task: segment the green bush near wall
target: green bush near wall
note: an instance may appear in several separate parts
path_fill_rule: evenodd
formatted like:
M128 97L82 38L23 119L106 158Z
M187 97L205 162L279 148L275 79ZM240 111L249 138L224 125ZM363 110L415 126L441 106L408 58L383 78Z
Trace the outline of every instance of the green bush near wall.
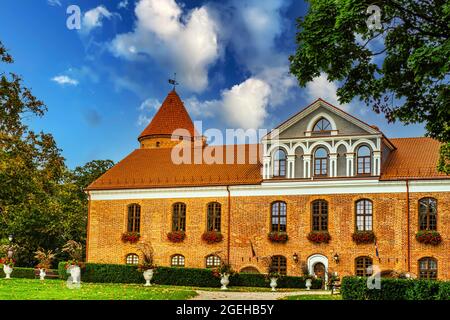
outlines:
M450 282L421 280L403 279L391 279L387 278L381 279L381 289L369 289L367 286L367 278L359 277L344 277L341 286L341 293L344 300L450 300Z
M11 276L13 278L23 278L34 279L35 277L35 273L34 268L28 268L18 267L14 267Z
M219 279L213 276L211 270L206 269L186 268L164 267L158 267L151 282L157 284L184 286L201 287L220 287L220 283ZM81 279L85 282L108 283L144 283L142 272L137 271L137 266L108 264L94 264L88 263L82 271ZM240 274L235 274L230 277L230 286L268 287L269 283L262 274L248 274L242 273ZM281 278L278 282L278 288L305 288L305 279L301 277L286 276ZM67 279L68 275L65 266L65 262L60 262L58 266L58 271L61 279ZM322 280L314 280L312 284L313 290L322 287Z

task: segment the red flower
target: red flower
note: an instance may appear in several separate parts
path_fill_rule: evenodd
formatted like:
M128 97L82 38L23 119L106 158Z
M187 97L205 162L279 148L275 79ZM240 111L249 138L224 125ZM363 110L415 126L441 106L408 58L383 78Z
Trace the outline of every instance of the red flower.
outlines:
M202 240L208 243L209 244L217 243L222 241L223 237L221 233L217 231L206 231L202 236Z
M375 234L372 232L374 231L356 231L356 232L352 234L352 240L358 244L362 244L373 243L375 240Z
M268 235L268 239L273 242L280 242L282 243L287 241L288 240L288 236L286 232L278 232L274 231L276 232L270 232Z
M186 235L184 231L172 231L167 234L167 238L172 242L177 243L184 241Z
M310 232L307 237L311 242L318 243L328 243L331 239L331 238L330 234L326 231L312 231L314 232Z
M137 232L127 232L122 234L122 241L124 242L128 242L133 244L134 243L138 242L140 238L140 234Z
M440 244L442 242L442 238L438 231L434 231L428 230L425 230L417 232L416 237L417 241L421 243L427 244L436 245Z

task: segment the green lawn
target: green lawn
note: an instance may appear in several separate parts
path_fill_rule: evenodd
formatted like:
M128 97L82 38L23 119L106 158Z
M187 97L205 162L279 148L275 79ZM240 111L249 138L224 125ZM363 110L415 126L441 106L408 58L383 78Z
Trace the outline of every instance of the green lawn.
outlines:
M66 282L62 280L47 280L43 281L30 279L14 279L7 280L1 277L0 282L0 300L184 300L195 296L197 294L191 288L155 285L150 287L134 284L110 284L82 283L81 288L77 289L70 289L66 286Z
M333 295L327 294L328 295L323 294L325 295L299 295L289 296L282 300L342 300L342 296L338 294Z

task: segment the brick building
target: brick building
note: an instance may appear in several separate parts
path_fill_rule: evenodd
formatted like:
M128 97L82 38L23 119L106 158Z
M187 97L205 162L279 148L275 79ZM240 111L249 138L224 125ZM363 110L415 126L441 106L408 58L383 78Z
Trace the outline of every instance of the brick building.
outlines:
M89 203L87 262L136 264L141 259L135 245L122 240L123 233L138 232L142 241L151 241L157 265L204 268L214 266L227 259L237 271L266 273L268 261L282 273L301 275L306 271L326 278L329 272L336 272L340 275L365 275L367 266L377 265L383 270L396 270L427 278L450 279L450 178L435 171L440 144L429 138L387 138L377 127L369 125L321 99L316 101L283 123L262 139L260 145L208 146L204 138L199 136L177 92L171 91L149 125L138 138L140 146L87 188ZM215 162L196 163L196 155L214 156ZM168 234L186 236L180 243L169 240ZM173 157L181 154L188 160L180 164ZM219 242L205 242L207 236Z

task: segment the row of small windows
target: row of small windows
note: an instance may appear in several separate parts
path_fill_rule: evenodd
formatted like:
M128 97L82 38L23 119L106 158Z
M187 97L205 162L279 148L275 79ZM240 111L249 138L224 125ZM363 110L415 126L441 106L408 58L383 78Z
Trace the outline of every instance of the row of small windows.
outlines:
M210 268L219 267L221 264L221 260L219 256L215 255L210 255L205 258L205 262L206 268ZM185 265L185 258L184 256L180 254L176 254L171 257L171 266L174 267L184 267ZM138 265L139 263L139 257L137 254L131 253L126 256L126 264L133 265Z
M437 230L437 200L433 198L423 198L419 200L419 230ZM371 200L366 199L362 199L355 202L355 226L357 231L372 231L373 225L373 205ZM312 231L328 231L328 219L329 209L328 202L324 200L314 200L311 207L312 213ZM287 206L285 202L280 201L272 202L271 209L271 231L278 232L286 232L287 224ZM212 202L207 205L207 231L221 231L221 204L216 202ZM176 203L173 205L172 220L172 231L186 231L186 204L182 203ZM128 205L128 232L140 232L140 225L141 207L136 204Z
M371 152L370 148L365 145L361 145L357 150L357 175L370 175L372 167L371 156ZM314 155L314 176L327 176L329 171L329 155L327 150L323 147L320 147L315 150ZM274 154L273 177L286 177L286 162L287 156L285 151L279 148Z

